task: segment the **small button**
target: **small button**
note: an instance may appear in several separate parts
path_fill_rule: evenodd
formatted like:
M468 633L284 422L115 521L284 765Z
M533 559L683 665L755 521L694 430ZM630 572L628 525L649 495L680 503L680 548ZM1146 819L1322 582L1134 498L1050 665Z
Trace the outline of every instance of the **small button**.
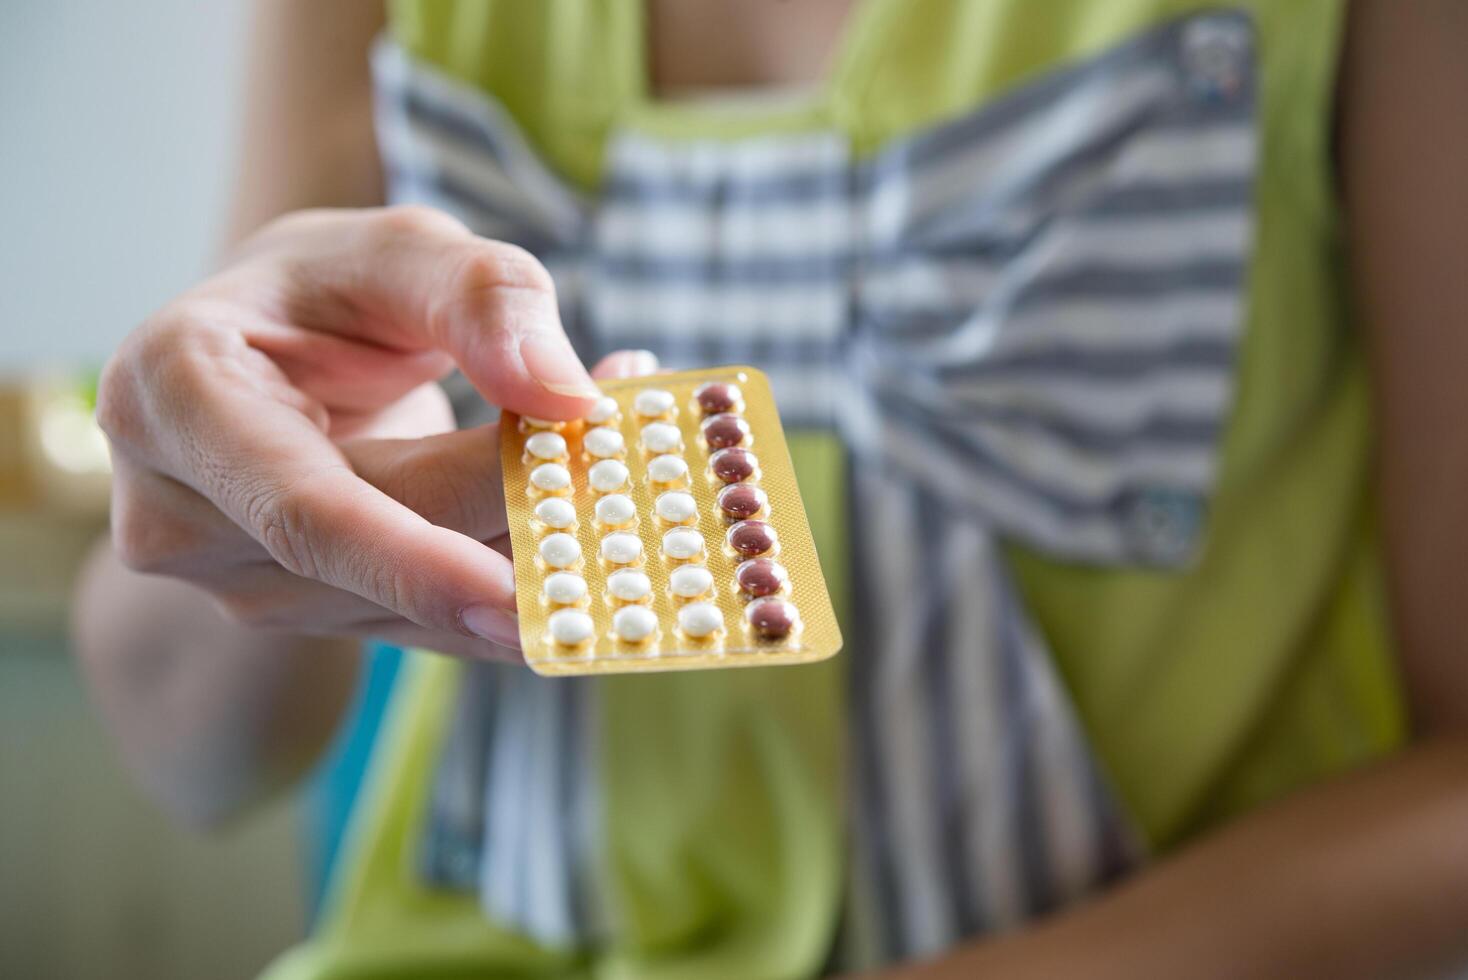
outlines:
M1237 98L1247 85L1252 44L1247 26L1234 18L1213 16L1195 19L1184 26L1181 38L1181 63L1190 88L1196 96L1210 102L1226 102Z
M1137 557L1146 562L1164 565L1176 565L1187 559L1191 553L1204 521L1205 503L1202 495L1194 491L1169 488L1148 488L1138 492L1123 505L1123 520L1132 550Z

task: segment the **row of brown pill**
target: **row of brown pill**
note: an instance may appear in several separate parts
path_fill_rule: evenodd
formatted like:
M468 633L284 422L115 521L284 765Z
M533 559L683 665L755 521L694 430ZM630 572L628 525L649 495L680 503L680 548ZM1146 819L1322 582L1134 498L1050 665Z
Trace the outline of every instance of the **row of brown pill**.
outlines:
M744 611L747 624L756 635L769 640L783 639L800 628L798 609L784 597L789 591L788 571L774 557L779 547L774 527L760 518L768 515L768 498L758 484L760 475L757 457L749 447L751 440L750 428L742 417L742 394L737 386L726 382L709 382L695 390L694 399L703 417L700 429L710 453L709 470L724 485L715 498L722 515L731 525L726 536L727 546L740 563L735 570L735 582L743 596L751 600Z

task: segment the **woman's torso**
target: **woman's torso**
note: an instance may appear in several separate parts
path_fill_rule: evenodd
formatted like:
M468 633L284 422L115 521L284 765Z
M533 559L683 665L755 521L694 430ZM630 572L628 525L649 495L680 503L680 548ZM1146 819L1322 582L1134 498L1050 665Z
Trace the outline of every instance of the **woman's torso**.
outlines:
M592 836L621 880L622 921L595 932L616 954L528 957L540 971L651 974L647 950L684 951L670 971L737 969L740 953L698 938L709 922L754 920L762 889L841 909L748 928L753 942L797 937L759 969L811 961L822 929L884 936L869 957L928 951L965 934L1026 918L1090 888L1135 858L1129 830L1162 848L1232 813L1383 750L1398 736L1362 481L1368 437L1360 352L1340 299L1327 135L1339 3L1243 4L1216 12L1192 3L885 2L859 6L816 98L754 111L660 104L648 98L636 4L395 4L396 51L381 55L385 150L396 196L454 209L479 231L535 249L556 272L568 328L587 357L618 346L651 346L669 362L754 361L772 372L786 420L812 434L796 440L797 462L833 586L857 596L847 670L765 679L665 678L598 691L587 750L602 757ZM401 757L377 802L397 811L402 849L413 812L437 811ZM698 780L703 766L744 795L768 795L766 841L739 841L728 790ZM440 770L428 701L400 706L418 769ZM371 909L407 909L362 894L387 883L362 873L329 932L357 932ZM779 858L768 841L805 849L842 828L831 793L849 798L851 853ZM736 885L720 855L742 851L771 870ZM633 738L698 744L684 755L627 747ZM386 816L358 835L382 859ZM828 779L843 747L852 761L849 787ZM712 707L646 724L678 700ZM691 875L711 875L715 897L688 891ZM421 681L447 706L451 680ZM1007 831L982 813L1002 797ZM806 886L780 878L784 859Z

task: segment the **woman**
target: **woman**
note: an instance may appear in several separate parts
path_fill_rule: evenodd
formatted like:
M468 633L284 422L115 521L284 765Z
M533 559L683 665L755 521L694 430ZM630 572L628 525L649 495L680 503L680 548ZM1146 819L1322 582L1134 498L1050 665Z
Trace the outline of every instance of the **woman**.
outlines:
M117 459L113 554L98 557L84 591L80 648L99 698L142 778L184 818L213 822L298 776L335 728L357 667L356 637L375 636L460 657L420 660L398 687L315 939L279 964L279 976L453 975L782 977L887 967L897 976L1409 976L1467 957L1468 683L1458 661L1468 439L1446 424L1467 358L1463 173L1468 135L1450 93L1465 91L1464 10L1450 2L1055 2L566 3L396 3L373 61L378 111L374 128L365 55L381 24L352 5L268 5L262 15L234 253L218 273L140 327L108 365L98 410ZM574 682L544 681L513 665L513 593L503 540L492 424L456 430L436 380L456 366L486 401L538 416L576 418L595 391L564 337L605 376L692 363L754 361L772 374L833 592L848 597L848 651L833 667Z

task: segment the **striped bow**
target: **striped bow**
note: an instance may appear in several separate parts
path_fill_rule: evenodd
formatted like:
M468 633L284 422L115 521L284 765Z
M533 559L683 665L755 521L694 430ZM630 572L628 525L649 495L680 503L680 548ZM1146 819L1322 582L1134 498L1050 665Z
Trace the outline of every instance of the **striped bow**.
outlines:
M1038 627L1028 617L1001 554L1003 540L1074 562L1181 567L1200 546L1241 336L1256 150L1253 39L1245 17L1215 12L1166 24L1086 62L1052 73L970 113L855 160L842 129L724 141L668 140L626 130L611 134L603 185L593 197L574 191L545 167L498 104L385 46L376 53L382 139L394 200L432 204L459 215L479 233L520 243L540 255L555 276L568 329L587 357L617 347L651 347L671 366L749 362L769 372L787 425L836 431L847 449L857 620L849 631L854 778L848 960L867 963L932 952L964 936L1016 923L1081 894L1137 861L1140 847L1086 742ZM442 769L426 850L433 878L477 890L489 916L552 943L590 941L599 920L585 873L596 847L597 782L574 753L544 749L587 738L596 690L487 667L469 685Z

